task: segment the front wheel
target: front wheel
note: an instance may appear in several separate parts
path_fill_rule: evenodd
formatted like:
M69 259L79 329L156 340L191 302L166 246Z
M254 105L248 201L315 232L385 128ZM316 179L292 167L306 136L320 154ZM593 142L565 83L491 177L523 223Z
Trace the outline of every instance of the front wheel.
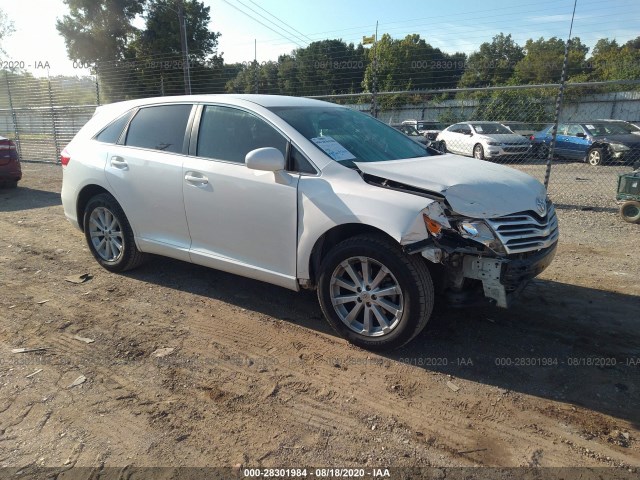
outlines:
M537 153L537 157L541 159L547 159L549 154L549 147L545 144L543 144L538 147Z
M370 350L383 350L397 348L407 343L423 330L432 312L434 289L430 274L422 258L404 254L398 245L383 236L359 235L341 242L330 251L322 262L318 284L318 298L324 314L331 326L351 343Z
M144 261L144 254L138 250L135 244L134 235L124 212L114 197L106 193L94 196L87 204L84 213L84 231L86 240L91 252L101 266L112 272L121 272L135 268Z
M598 148L593 148L588 152L587 156L587 160L590 165L595 166L601 165L603 162L603 153L602 149Z
M484 160L485 157L483 148L481 144L476 144L473 150L473 154L474 158L481 160Z

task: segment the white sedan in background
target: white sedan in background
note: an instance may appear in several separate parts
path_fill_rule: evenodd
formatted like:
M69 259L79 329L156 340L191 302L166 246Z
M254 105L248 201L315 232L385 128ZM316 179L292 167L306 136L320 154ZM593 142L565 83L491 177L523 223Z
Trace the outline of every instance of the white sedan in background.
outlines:
M477 159L485 159L508 158L514 159L525 158L530 152L531 146L529 140L519 135L515 134L499 122L479 122L461 122L450 126L438 134L436 141L442 151L455 153L467 156L472 156Z

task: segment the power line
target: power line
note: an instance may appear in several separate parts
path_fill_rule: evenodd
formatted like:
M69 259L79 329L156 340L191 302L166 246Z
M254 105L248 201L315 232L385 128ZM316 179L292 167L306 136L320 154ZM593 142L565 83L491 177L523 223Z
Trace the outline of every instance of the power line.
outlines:
M275 30L257 19L251 15L232 4L226 0L222 1L227 4L236 10L260 24L266 28L272 31L278 35L286 39L295 44L301 48L304 48L304 46L287 36Z
M253 0L249 0L251 3L255 5L269 15L274 18L278 21L286 26L290 29L299 34L307 39L307 43L308 43L315 41L308 36L304 34L285 22L278 17L274 15L258 4L254 1Z
M253 12L257 15L264 19L276 27L297 39L305 43L309 43L303 39L289 31L281 27L274 22L250 7L239 0L236 1L246 8Z

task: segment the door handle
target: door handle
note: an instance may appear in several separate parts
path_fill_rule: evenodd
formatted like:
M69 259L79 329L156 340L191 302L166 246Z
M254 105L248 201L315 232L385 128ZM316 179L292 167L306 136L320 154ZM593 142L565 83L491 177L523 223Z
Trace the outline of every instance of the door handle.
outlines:
M187 182L192 184L199 185L207 185L208 183L208 178L202 175L195 172L187 172L184 177Z
M112 156L110 160L110 164L112 167L124 170L128 170L128 165L126 161L122 157L118 156Z

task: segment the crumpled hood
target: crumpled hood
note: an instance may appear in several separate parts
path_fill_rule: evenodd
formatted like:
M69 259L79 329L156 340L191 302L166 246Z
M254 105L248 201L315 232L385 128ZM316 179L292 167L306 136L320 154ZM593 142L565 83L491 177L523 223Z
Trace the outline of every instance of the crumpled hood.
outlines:
M527 174L506 166L450 154L436 156L381 162L356 162L357 166L362 172L429 191L443 194L454 211L459 214L475 218L492 218L528 210L537 211L536 200L541 198L543 202L547 193L539 181Z
M608 135L600 137L594 137L600 140L606 142L620 143L627 146L631 148L636 148L640 147L640 140L636 134L630 133L631 134Z

